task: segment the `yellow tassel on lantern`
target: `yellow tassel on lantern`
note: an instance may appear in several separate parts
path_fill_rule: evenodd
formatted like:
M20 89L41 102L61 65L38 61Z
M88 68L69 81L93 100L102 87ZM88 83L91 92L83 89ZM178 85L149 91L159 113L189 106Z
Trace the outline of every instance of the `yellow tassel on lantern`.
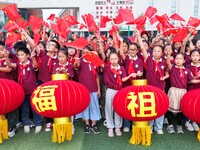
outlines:
M54 118L53 130L52 141L52 142L56 142L60 143L65 141L66 140L70 141L72 138L72 126L71 117L63 117L61 118ZM53 75L52 76L52 80L68 80L69 78L70 77L66 74L55 74Z
M8 139L8 124L7 119L4 119L6 118L2 115L0 115L0 145L2 143L3 139Z
M197 135L197 138L200 143L200 128Z
M145 146L150 146L151 144L151 130L149 121L135 121L132 126L132 134L131 138L129 142L132 144L140 144L140 143ZM132 80L131 83L134 86L140 86L147 85L147 80Z
M145 146L147 146L151 145L151 133L150 129L151 130L150 126L149 121L135 121L133 125L132 126L132 134L131 138L129 142L132 144L140 144L140 143Z
M65 141L66 140L70 141L72 138L72 123L70 117L64 117L62 118L54 118L53 130L52 141L52 142L56 142L60 143Z

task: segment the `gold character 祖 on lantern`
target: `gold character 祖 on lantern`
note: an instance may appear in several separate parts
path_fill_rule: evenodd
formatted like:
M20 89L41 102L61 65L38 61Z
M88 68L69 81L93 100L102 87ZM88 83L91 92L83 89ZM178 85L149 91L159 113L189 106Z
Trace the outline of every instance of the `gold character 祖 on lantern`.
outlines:
M140 109L138 114L135 113L135 109L138 108L138 104L136 103L137 97L137 95L133 95L136 93L132 92L129 92L129 95L126 97L129 99L131 99L131 101L128 105L127 107L129 111L130 110L131 110L131 114L134 118L135 116L142 117L150 117L155 116L157 115L155 107L155 97L153 92L140 92L138 93ZM147 106L146 105L147 103L152 104ZM146 113L147 111L151 113Z

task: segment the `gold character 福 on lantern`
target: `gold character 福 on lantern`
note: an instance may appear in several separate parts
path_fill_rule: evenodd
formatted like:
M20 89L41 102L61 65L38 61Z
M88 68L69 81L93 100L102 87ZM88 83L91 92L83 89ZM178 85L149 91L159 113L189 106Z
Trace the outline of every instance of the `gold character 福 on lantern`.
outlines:
M40 87L40 86L35 90L33 94L34 94L34 98L33 96L32 102L35 106L38 111L39 112L43 112L49 110L57 111L57 108L54 94L55 90L58 86L56 85L52 86L46 86Z

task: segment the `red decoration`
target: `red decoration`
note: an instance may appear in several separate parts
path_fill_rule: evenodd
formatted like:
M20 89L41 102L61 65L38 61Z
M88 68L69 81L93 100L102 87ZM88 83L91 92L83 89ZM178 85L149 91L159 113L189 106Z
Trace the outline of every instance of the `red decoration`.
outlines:
M73 81L63 80L56 80L54 81L50 81L39 86L37 88L33 93L31 99L31 104L33 109L38 113L43 116L51 118L69 117L79 113L83 111L89 105L90 99L90 95L88 90L81 84Z
M89 53L87 53L87 54L83 56L83 58L90 62L95 66L98 67L104 64L104 61L99 58L98 55L91 52Z
M200 123L200 95L199 96L200 89L195 89L197 90L192 90L188 92L182 97L180 106L182 111L186 117L195 122ZM198 141L200 142L200 131L199 129L197 136Z
M113 103L114 108L117 113L122 117L128 120L141 121L147 121L152 120L161 116L167 111L169 105L169 101L167 95L161 90L153 86L147 85L143 86L131 86L124 88L117 93L114 98Z
M180 106L181 106L181 109L185 116L191 120L195 122L196 122L200 123L200 94L199 96L200 89L196 89L198 90L192 90L186 93L182 98Z
M11 80L5 79L0 79L0 110L0 115L3 115L8 113L14 110L20 106L24 99L24 91L22 87L17 83Z
M17 5L15 4L11 4L13 5L9 5L2 9L4 13L8 16L10 20L14 21L20 18L22 16L18 14Z
M146 11L144 15L144 16L148 16L146 17L151 18L156 14L157 10L157 9L151 6L149 6Z

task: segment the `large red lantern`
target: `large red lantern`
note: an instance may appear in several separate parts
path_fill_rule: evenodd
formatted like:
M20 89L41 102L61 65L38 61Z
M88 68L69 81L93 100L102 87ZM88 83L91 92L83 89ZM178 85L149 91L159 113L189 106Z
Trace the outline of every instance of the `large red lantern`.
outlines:
M43 116L51 118L54 118L53 133L52 141L55 142L64 142L65 138L67 140L71 140L72 138L72 124L70 118L70 117L79 113L85 110L89 104L90 102L90 96L89 92L86 87L79 83L73 81L65 80L67 79L67 75L63 74L56 74L51 78L54 80L43 84L37 87L37 88L33 93L31 99L31 104L33 109L38 113ZM63 131L60 130L62 129Z
M195 122L200 123L200 97L199 92L200 94L200 89L195 89L197 90L192 90L186 93L182 98L180 106L181 106L181 109L185 116L191 120ZM197 137L200 142L200 131L199 129Z
M117 93L114 98L113 103L114 110L123 118L134 121L134 123L132 127L132 136L130 140L131 145L132 144L138 144L142 142L142 145L146 145L147 146L151 144L151 138L149 121L159 117L163 115L167 110L169 106L169 101L167 95L161 90L160 89L153 86L147 85L147 80L133 80L133 86L131 86L124 88Z
M0 143L2 143L2 139L8 139L8 125L7 121L4 116L6 114L18 108L22 103L24 99L24 91L22 87L17 83L11 80L5 79L0 79L0 114Z

